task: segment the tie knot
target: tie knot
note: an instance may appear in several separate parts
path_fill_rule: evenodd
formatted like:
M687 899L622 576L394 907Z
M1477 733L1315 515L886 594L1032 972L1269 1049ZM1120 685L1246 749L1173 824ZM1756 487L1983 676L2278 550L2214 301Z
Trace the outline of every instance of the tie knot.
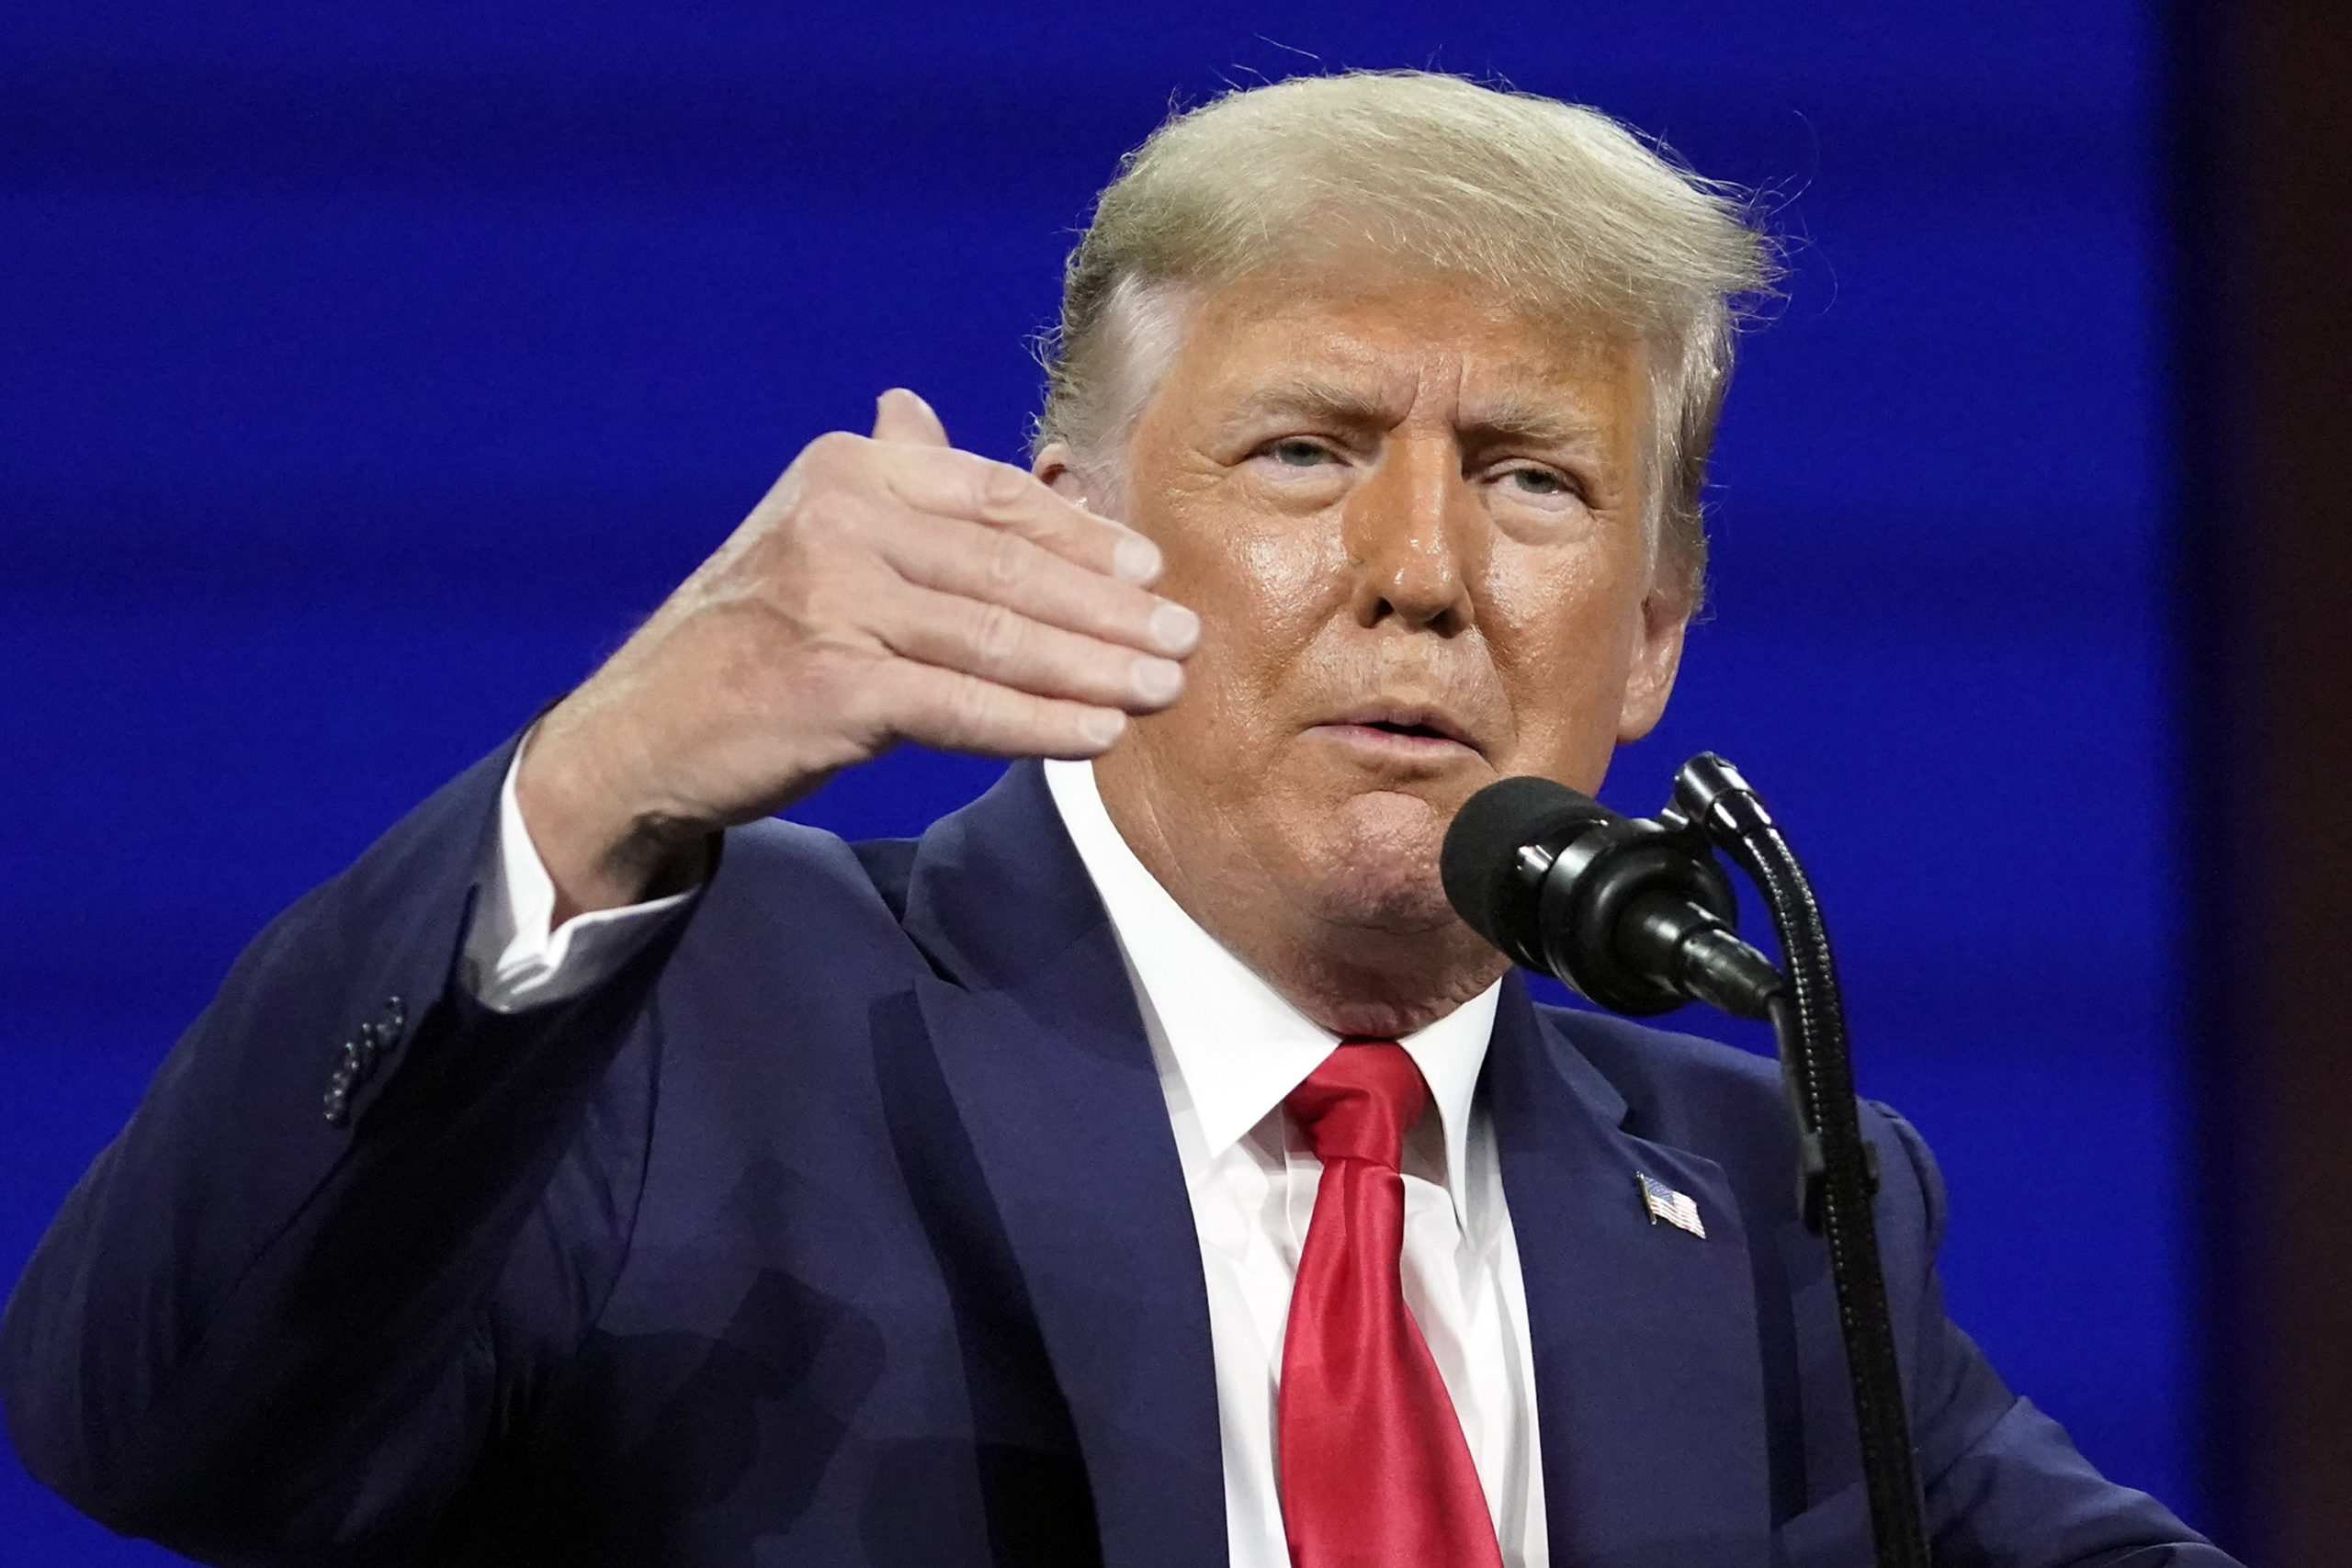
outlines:
M1308 1136L1320 1160L1351 1158L1373 1162L1395 1170L1400 1165L1404 1136L1419 1117L1428 1101L1428 1089L1416 1064L1399 1044L1386 1041L1345 1041L1284 1100L1284 1106Z

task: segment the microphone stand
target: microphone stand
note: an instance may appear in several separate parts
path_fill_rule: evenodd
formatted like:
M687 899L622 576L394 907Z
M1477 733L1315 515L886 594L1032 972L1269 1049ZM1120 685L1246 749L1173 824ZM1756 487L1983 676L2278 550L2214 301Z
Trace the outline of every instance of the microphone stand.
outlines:
M1931 1568L1922 1508L1872 1213L1878 1184L1877 1150L1861 1137L1840 994L1820 908L1799 861L1755 792L1730 763L1710 752L1687 761L1676 777L1674 806L1660 817L1669 827L1701 831L1747 874L1768 905L1782 955L1786 984L1774 993L1768 1007L1800 1147L1799 1196L1804 1224L1826 1240L1858 1423L1860 1452L1880 1568Z

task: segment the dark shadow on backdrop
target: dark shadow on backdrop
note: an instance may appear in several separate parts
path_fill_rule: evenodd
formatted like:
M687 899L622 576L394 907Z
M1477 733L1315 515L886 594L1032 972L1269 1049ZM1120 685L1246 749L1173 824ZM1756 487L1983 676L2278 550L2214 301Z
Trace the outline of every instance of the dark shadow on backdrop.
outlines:
M2211 1527L2250 1562L2287 1568L2334 1568L2352 1544L2352 818L2344 788L2352 774L2352 7L2320 0L2179 0L2172 14L2180 354L2176 379L2186 777L2184 837L2190 869L2197 1102L2202 1109L2203 1319Z

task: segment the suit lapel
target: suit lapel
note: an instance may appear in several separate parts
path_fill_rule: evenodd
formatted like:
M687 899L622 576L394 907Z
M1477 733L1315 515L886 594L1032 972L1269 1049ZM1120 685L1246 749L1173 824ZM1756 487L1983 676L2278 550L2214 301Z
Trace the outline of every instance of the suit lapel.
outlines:
M1564 1034L1540 1019L1515 973L1507 982L1484 1075L1528 1300L1546 1509L1554 1567L1663 1568L1697 1562L1730 1568L1769 1562L1770 1510L1764 1398L1747 1236L1728 1179L1713 1162L1623 1132L1625 1101ZM1650 1218L1641 1200L1638 1173L1695 1200L1705 1239Z
M1109 1568L1223 1564L1227 1551L1221 1449L1206 1297L1192 1213L1156 1068L1109 921L1053 807L1037 764L1019 763L981 800L934 826L917 850L905 922L939 973L916 986L924 1027L1033 1305L1046 1352L1072 1414Z

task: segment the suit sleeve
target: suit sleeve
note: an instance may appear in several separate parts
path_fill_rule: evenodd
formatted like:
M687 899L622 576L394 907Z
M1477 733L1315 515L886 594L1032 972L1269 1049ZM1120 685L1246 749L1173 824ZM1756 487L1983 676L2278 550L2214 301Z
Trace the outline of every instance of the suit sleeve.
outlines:
M1916 1300L1909 1343L1902 1346L1918 1468L1939 1568L2237 1568L2233 1562L2148 1495L2109 1482L2093 1468L2055 1422L2008 1389L1977 1348L1947 1316L1935 1262L1946 1226L1946 1200L1941 1178L1923 1139L1900 1114L1874 1104L1905 1159L1888 1162L1887 1187L1903 1180L1924 1241L1887 1247L1890 1295ZM1917 1259L1912 1279L1894 1277L1897 1258ZM1895 1195L1882 1194L1883 1213Z
M643 1029L647 996L692 906L593 991L559 1004L500 1015L478 1003L457 973L512 744L439 791L337 877L299 901L255 939L160 1070L130 1122L75 1187L30 1261L0 1324L0 1389L16 1448L33 1473L106 1525L216 1562L332 1563L400 1560L425 1542L498 1430L522 1344L542 1340L552 1354L581 1331L627 1244L628 1150L641 1148L650 1097L616 1090L616 1059ZM518 1307L509 1265L526 1224L564 1228L563 1245L518 1250L562 1259ZM552 1222L544 1209L552 1185L570 1191L594 1190Z

